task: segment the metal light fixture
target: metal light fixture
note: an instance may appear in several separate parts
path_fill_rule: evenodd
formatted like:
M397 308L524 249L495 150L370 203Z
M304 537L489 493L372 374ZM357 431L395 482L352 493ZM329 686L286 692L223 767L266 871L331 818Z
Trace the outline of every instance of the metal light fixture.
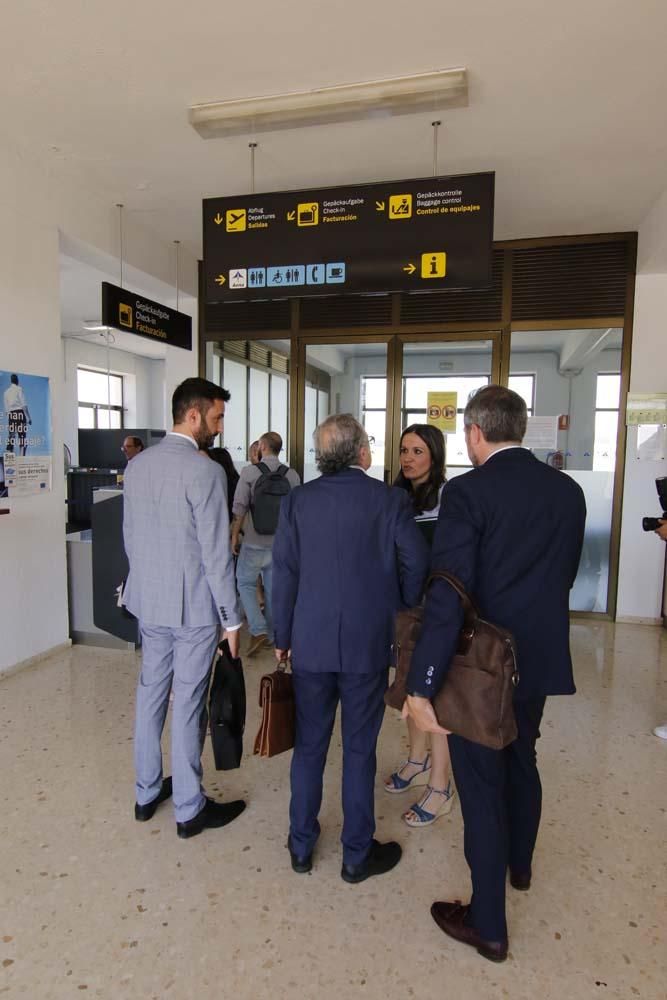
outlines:
M194 105L188 109L189 121L202 138L207 139L288 129L429 111L434 112L453 107L463 107L468 105L467 71L464 67L407 76L332 87L303 92Z

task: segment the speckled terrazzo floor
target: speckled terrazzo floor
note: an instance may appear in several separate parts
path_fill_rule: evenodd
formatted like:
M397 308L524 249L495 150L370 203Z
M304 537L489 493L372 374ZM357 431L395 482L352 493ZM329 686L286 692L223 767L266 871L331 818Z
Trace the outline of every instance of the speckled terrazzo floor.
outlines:
M244 1000L450 997L459 1000L579 1000L585 998L664 999L667 994L667 743L650 735L653 725L667 720L667 633L657 628L576 623L572 632L580 694L548 703L540 749L546 803L530 893L507 892L511 959L497 967L442 935L428 914L435 898L468 897L468 876L462 852L462 824L458 809L426 831L408 831L399 818L410 797L384 795L379 780L404 754L404 726L388 713L380 740L377 801L378 837L398 839L404 846L403 860L393 874L351 887L340 880L339 745L332 745L315 867L310 876L293 875L285 848L289 754L268 761L246 756L240 771L216 774L208 745L204 765L208 790L223 797L247 797L249 808L231 827L179 841L169 806L163 806L149 824L133 821L132 742L133 693L138 661L135 655L77 647L0 681L0 837L0 994L42 1000L73 997ZM267 652L245 665L249 693L248 748L257 729L256 680L273 661Z

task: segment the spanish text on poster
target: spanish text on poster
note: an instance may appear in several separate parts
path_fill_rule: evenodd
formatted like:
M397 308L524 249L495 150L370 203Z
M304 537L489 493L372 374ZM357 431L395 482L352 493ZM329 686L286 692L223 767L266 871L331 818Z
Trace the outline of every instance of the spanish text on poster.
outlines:
M0 497L14 497L49 491L51 487L52 455L49 378L10 371L0 370Z

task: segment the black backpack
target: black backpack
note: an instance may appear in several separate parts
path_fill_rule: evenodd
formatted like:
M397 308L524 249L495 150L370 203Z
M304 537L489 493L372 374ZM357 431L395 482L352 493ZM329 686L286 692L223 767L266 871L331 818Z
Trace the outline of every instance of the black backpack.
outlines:
M257 467L261 474L254 484L251 504L251 508L254 530L261 535L274 535L277 529L281 500L291 491L291 486L286 477L289 467L281 464L276 470L271 470L264 462L260 462Z

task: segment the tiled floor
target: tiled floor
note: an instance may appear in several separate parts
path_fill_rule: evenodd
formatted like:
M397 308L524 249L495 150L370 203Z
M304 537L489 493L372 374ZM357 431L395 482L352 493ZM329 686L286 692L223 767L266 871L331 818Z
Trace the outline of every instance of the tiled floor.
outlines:
M230 828L179 841L170 808L163 805L152 822L140 826L133 820L132 747L133 692L138 662L134 655L78 647L0 682L1 816L0 994L37 1000L72 997L245 1000L447 997L458 1000L581 1000L585 998L664 999L667 995L667 744L651 735L652 726L667 719L667 633L657 628L578 623L572 626L579 695L549 701L539 749L545 790L544 815L530 893L507 892L511 960L497 967L441 934L427 912L433 899L468 895L468 875L462 852L462 824L458 809L427 830L409 831L399 819L409 797L384 795L379 780L404 754L404 727L393 713L387 716L380 743L377 809L379 838L396 837L404 846L404 858L393 874L352 887L340 880L339 744L332 745L315 868L309 876L293 875L285 848L289 754L268 761L246 756L239 772L215 773L208 746L204 765L210 792L225 797L247 796L248 810ZM247 745L251 747L257 721L256 682L272 660L267 652L245 664L250 708Z

